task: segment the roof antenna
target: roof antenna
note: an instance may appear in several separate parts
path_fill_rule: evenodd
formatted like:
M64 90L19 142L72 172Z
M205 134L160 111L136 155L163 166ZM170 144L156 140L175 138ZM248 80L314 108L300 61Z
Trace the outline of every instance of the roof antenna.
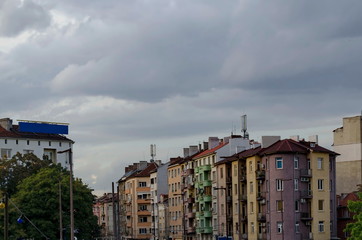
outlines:
M244 139L248 139L249 138L249 134L247 132L247 115L242 115L241 118L241 130L243 133L243 137Z
M156 155L156 144L151 144L150 147L150 152L151 158L150 162L154 162L154 159Z

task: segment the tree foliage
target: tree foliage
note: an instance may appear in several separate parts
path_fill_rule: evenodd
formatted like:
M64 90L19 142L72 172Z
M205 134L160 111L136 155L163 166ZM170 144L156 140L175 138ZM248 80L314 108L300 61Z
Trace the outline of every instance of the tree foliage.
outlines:
M7 193L10 196L16 192L16 188L19 183L24 179L31 175L37 173L41 169L48 166L54 164L49 160L44 159L44 160L39 159L37 156L31 153L23 155L19 153L15 154L10 160L6 159L0 159L0 190Z
M355 222L347 224L346 228L344 231L349 233L350 235L349 240L358 240L362 239L362 192L358 192L359 200L357 201L348 201L348 207L349 211L356 213L355 214L352 218L356 221Z
M69 172L59 166L52 166L47 168L42 169L37 173L23 180L18 187L18 191L13 197L13 201L30 220L50 239L59 239L60 219L59 214L59 183L61 186L62 212L64 235L68 240L70 235L69 187ZM92 208L94 199L92 194L92 190L79 179L75 179L73 183L74 222L74 227L76 231L75 235L80 239L91 239L98 234L97 218L93 214ZM15 237L22 237L38 239L44 239L34 227L27 221L22 224L14 224L12 229ZM11 221L15 223L18 216L14 215Z

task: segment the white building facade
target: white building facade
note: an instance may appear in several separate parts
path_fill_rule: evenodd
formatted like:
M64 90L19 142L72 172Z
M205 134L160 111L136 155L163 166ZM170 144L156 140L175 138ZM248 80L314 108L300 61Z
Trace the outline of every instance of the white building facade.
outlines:
M19 152L19 153L23 154L32 153L41 159L47 158L51 160L55 163L60 163L64 167L69 167L69 152L59 153L58 152L67 150L72 149L74 142L63 135L57 134L34 133L32 132L19 132L19 125L13 125L13 121L9 118L4 118L0 120L0 142L1 158L5 158L10 159Z

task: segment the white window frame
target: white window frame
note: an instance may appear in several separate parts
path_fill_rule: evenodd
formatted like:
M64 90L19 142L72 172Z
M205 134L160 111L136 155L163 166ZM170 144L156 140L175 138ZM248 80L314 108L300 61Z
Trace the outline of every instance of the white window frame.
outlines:
M299 185L299 181L296 177L296 179L294 179L294 190L297 191L298 191Z
M318 232L324 232L325 231L324 226L324 221L319 221L318 224Z
M283 222L277 222L277 233L283 233Z
M317 169L321 170L322 168L323 170L323 158L317 158Z
M276 191L283 191L283 180L281 179L276 179Z
M298 169L299 167L299 157L295 156L294 159L294 169Z
M283 158L281 157L276 157L275 160L275 168L278 169L283 169ZM278 163L282 164L281 165L279 168Z

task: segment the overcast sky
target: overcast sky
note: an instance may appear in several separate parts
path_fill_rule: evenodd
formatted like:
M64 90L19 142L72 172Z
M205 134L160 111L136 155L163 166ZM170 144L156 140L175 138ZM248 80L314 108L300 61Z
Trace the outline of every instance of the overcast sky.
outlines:
M259 140L262 135L280 135L285 138L295 134L305 138L318 133L321 144L329 148L333 142L332 130L342 125L342 117L360 115L362 108L362 0L291 1L219 0L64 0L60 1L36 0L0 0L0 51L1 117L70 123L70 138L76 142L74 149L75 175L99 192L111 190L111 181L117 181L124 173L124 167L131 163L150 159L149 144L157 144L157 158L164 161L182 154L182 148L207 140L209 136L225 137L232 131L240 134L240 115L248 114L248 131L252 139Z

